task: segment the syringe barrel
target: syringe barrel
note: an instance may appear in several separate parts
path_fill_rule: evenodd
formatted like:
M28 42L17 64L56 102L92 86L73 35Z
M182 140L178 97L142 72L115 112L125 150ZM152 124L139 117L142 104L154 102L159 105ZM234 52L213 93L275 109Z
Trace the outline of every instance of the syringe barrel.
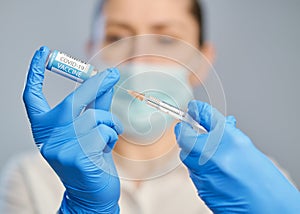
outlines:
M149 105L171 116L181 121L183 121L189 123L193 128L193 129L199 133L207 133L207 131L196 121L186 112L172 105L158 99L154 97L148 96L147 98L146 96L145 102Z
M147 96L145 102L149 105L171 116L179 120L182 120L183 116L184 116L185 112L176 107L169 104L158 99L154 97L149 96L148 98Z

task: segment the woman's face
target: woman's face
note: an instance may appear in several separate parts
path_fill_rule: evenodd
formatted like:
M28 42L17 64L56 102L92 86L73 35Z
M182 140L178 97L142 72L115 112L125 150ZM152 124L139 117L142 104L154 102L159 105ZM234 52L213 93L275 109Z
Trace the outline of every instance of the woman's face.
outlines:
M183 63L189 61L191 57L188 52L193 50L185 47L190 45L202 52L211 64L215 55L211 44L205 44L200 47L199 42L201 31L196 19L191 11L192 7L192 0L107 0L100 16L97 30L99 35L96 40L91 42L89 46L90 53L100 50L104 47L114 43L113 48L109 48L110 51L106 51L103 58L105 61L118 62L122 61L128 56L145 54L146 50L153 49L157 56L161 55L171 58L176 58ZM195 86L205 79L208 70L206 67L196 68L197 76L191 73L189 77L191 85ZM118 43L119 45L114 45L118 41L129 37L141 35L150 35L148 34L163 35L170 36L151 40L144 37L139 37L139 39ZM161 57L148 57L146 58L136 58L133 60L140 60L152 63L171 63ZM180 39L189 45L183 45ZM179 40L171 39L172 37Z
M191 0L108 0L104 7L104 13L105 21L104 28L105 33L102 44L107 45L127 37L145 34L157 34L171 36L185 41L197 48L199 47L199 34L201 33L196 20L191 13ZM161 41L165 43L169 41Z
M109 52L105 49L104 54L99 57L104 59L104 62L110 61L111 56L117 62L122 61L122 57L130 55L128 48L138 52L138 57L144 53L138 50L148 49L152 49L156 51L168 51L172 54L177 54L182 55L187 58L189 54L185 51L179 51L182 46L182 42L175 42L169 37L184 41L185 46L193 46L192 50L199 49L208 57L205 52L210 53L208 46L199 47L200 30L197 21L191 12L192 0L107 0L102 11L99 24L99 39L91 42L90 48L93 47L93 51L108 47ZM127 40L124 45L121 41L121 45L116 45L117 41L130 37L150 34L171 36L163 39L148 40L146 35L144 39ZM190 82L193 86L199 84L199 80L191 73L189 77ZM164 59L157 57L152 58L147 56L146 61L152 63L153 61L161 63ZM174 145L161 144L167 148L165 150L161 148L161 152L169 151L169 147ZM117 148L121 147L126 144L118 144ZM127 151L128 145L123 147ZM141 153L148 152L143 150ZM202 70L200 67L196 69ZM136 88L129 88L134 90ZM114 45L108 46L113 43ZM154 147L156 152L156 147Z

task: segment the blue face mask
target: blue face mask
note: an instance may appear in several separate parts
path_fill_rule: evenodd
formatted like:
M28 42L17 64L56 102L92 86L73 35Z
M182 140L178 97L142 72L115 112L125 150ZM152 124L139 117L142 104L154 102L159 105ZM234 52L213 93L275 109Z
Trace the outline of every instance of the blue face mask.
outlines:
M120 74L120 80L115 89L115 92L112 103L112 113L116 115L121 120L124 127L124 134L121 136L129 142L143 145L153 143L163 136L166 130L168 130L174 121L174 119L167 115L153 108L138 100L133 98L124 90L121 88L132 90L155 97L182 109L186 109L188 103L193 97L192 89L188 81L189 71L181 66L162 65L138 63L133 63L122 66L119 66Z

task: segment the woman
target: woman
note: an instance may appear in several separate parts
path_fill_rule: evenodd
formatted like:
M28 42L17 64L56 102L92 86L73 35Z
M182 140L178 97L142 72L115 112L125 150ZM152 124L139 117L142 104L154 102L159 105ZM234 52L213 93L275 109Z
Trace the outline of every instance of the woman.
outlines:
M185 123L175 126L176 140L172 130L173 123L169 123L163 135L151 140L150 144L139 145L145 141L132 131L124 118L122 121L125 131L115 147L118 136L122 131L122 124L112 116L116 113L121 118L123 113L114 107L112 88L117 82L119 78L117 69L109 69L90 79L54 109L49 109L41 91L43 79L44 65L50 50L44 47L35 53L30 69L24 93L24 100L35 140L43 156L51 167L38 155L27 156L23 157L9 169L5 182L6 189L2 195L4 199L4 213L17 213L25 211L29 213L52 213L58 210L62 213L117 213L120 209L122 213L211 213L197 195L195 185L200 196L214 212L229 211L244 211L257 213L257 210L280 211L295 208L297 203L286 203L282 199L280 209L275 207L272 198L277 189L271 190L263 185L265 180L272 174L275 180L269 182L284 189L293 200L297 199L298 193L277 170L252 144L248 138L235 128L235 121L232 117L226 119L217 111L202 103L191 103L188 108L192 116L210 132L217 133L222 126L225 130L220 142L220 146L208 164L198 163L206 135L198 135ZM184 41L198 49L211 61L213 60L213 48L204 42L202 16L199 1L173 0L109 0L101 2L95 19L92 37L87 46L88 52L91 53L121 39L142 34L157 34L170 36ZM135 65L156 64L166 64L164 60L148 58L128 63L119 69L135 71ZM178 150L176 139L181 149L180 156L189 171L182 165L175 167L168 166ZM191 74L186 86L194 86L200 82ZM111 150L114 146L116 168L121 176L121 188L116 172ZM143 49L145 43L135 43L134 50ZM101 62L109 62L111 55L104 54ZM127 163L125 159L144 164L132 166L132 162ZM123 98L116 90L117 102ZM253 164L260 164L262 169L252 168ZM258 195L253 186L260 187ZM171 154L166 159L160 160L166 154ZM108 111L112 102L112 112ZM255 174L256 179L248 179ZM267 201L260 195L267 196ZM85 106L87 110L81 114ZM154 163L147 165L154 159ZM227 166L225 160L231 164ZM252 163L253 158L256 162Z

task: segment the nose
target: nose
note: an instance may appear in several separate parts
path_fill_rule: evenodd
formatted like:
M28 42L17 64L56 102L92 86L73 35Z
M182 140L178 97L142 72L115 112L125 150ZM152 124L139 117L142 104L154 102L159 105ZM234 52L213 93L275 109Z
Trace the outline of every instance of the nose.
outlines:
M168 59L168 57L161 53L163 51L159 50L162 48L157 44L158 38L156 38L160 36L148 35L139 35L134 38L134 39L132 43L131 52L131 56L135 56L130 59L131 62L152 63L159 63L157 64L164 63L170 63L170 59Z

